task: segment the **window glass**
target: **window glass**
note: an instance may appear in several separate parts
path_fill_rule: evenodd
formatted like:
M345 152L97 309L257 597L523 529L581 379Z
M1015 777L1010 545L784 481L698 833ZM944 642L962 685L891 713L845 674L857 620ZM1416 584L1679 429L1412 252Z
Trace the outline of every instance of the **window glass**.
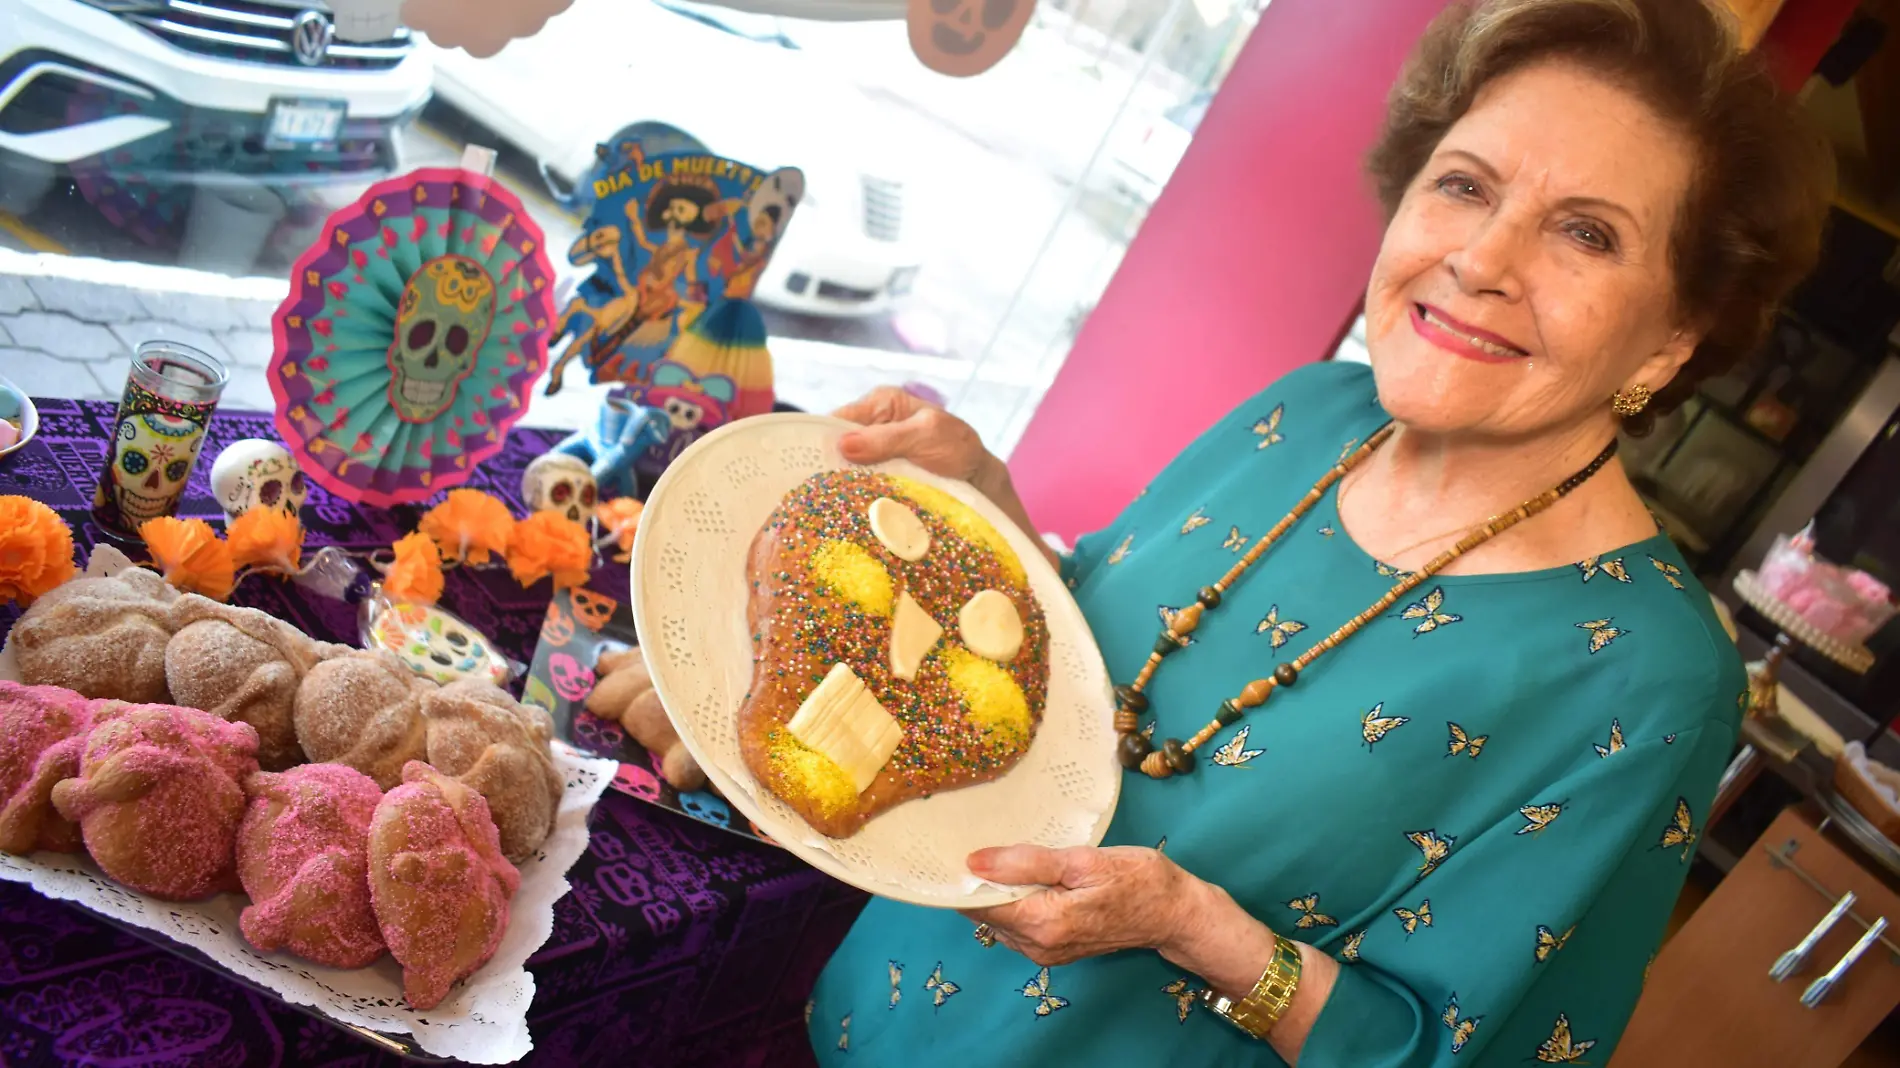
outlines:
M354 202L371 183L420 166L454 166L468 143L499 149L498 173L545 231L565 296L589 275L562 255L579 233L592 194L583 181L599 143L631 132L656 148L693 141L749 165L803 168L808 192L755 295L769 322L781 400L822 411L880 383L913 381L933 389L1006 452L1046 389L1152 203L1177 166L1264 0L1044 0L1014 52L974 79L944 78L918 63L901 20L831 21L840 14L901 14L902 5L871 0L747 0L742 9L682 0L577 0L536 34L481 60L400 28L369 40L343 40L328 6L291 0L0 0L0 249L198 271L63 269L62 286L107 285L120 295L77 315L69 288L30 307L0 304L0 369L41 393L114 397L123 385L123 354L148 335L201 343L232 366L232 401L264 406L271 300L330 212ZM586 417L598 392L574 387L531 404L529 422L571 425ZM29 272L14 255L0 269Z

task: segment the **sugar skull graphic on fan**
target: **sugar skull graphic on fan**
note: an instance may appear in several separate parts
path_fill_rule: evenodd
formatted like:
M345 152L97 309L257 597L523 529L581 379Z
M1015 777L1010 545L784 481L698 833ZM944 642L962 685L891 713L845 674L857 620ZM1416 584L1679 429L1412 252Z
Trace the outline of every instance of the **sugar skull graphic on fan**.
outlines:
M390 371L389 400L398 417L406 422L428 422L452 405L456 389L475 372L475 355L486 341L495 317L496 285L483 266L462 255L442 255L427 262L406 282L396 320L396 333L386 357Z
M383 507L420 501L463 482L503 445L504 434L526 412L526 398L545 364L547 332L553 319L552 274L541 232L502 183L473 171L430 167L376 185L324 223L319 240L300 258L291 276L291 290L272 320L276 349L268 369L280 433L308 477L346 501Z

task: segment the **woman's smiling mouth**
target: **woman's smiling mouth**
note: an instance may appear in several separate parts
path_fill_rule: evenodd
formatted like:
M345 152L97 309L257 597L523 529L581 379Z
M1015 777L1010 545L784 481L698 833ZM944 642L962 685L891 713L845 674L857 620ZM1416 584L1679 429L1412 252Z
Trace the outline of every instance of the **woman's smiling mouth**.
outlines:
M1499 336L1453 318L1435 307L1421 303L1412 303L1411 318L1415 331L1427 341L1455 355L1484 362L1500 363L1513 361L1529 356L1528 352Z

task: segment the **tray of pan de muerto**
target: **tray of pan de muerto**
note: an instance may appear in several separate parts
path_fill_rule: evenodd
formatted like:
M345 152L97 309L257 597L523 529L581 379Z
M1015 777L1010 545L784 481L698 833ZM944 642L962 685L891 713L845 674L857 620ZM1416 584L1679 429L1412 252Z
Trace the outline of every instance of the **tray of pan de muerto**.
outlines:
M327 967L281 949L267 953L252 946L243 931L239 916L252 901L236 891L211 893L193 900L161 900L114 881L87 852L36 851L23 856L0 853L0 880L27 883L46 897L74 902L187 958L209 964L266 996L342 1025L410 1059L449 1058L479 1064L510 1063L526 1055L533 1045L526 1019L536 983L524 964L551 936L555 903L570 890L565 874L587 846L587 814L612 778L614 766L554 740L550 752L552 775L560 780L543 839L518 854L518 882L487 961L448 988L426 1011L406 1001L404 969L385 951L364 967ZM95 550L84 577L106 578L130 566L122 555L103 547ZM16 648L0 645L0 680L21 680ZM464 939L458 928L449 933L459 952ZM377 797L382 791L365 779Z
M786 413L744 419L707 435L673 463L649 497L633 551L633 609L654 685L682 740L720 792L770 837L820 870L877 895L926 906L972 908L1009 902L1034 889L990 884L967 871L966 856L980 847L1027 843L1056 848L1100 843L1119 795L1111 687L1103 660L1080 610L1037 543L969 484L937 477L903 460L862 467L843 460L837 442L852 425L826 417Z

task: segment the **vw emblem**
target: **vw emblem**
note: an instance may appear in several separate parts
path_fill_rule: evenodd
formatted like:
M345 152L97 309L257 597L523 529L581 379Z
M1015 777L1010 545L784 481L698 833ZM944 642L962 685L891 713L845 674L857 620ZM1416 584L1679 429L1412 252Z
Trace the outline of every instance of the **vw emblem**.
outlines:
M291 34L291 46L296 59L305 66L317 66L323 62L332 39L334 31L329 19L321 12L314 10L305 10L295 18Z

